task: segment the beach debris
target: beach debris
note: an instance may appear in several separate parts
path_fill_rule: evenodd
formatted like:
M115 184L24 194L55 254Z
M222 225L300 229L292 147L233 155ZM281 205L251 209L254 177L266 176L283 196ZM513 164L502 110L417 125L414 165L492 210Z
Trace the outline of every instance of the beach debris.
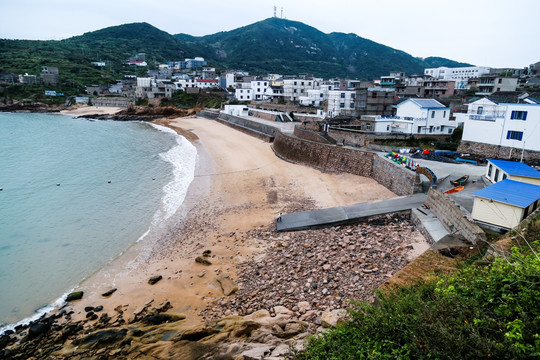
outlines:
M201 254L205 257L209 257L211 253L211 250L207 249L208 250L206 250Z
M117 291L117 288L112 288L114 289L111 289L100 295L104 296L102 297L107 297L111 295L116 291Z
M148 280L148 282L150 285L154 285L155 284L161 280L162 280L163 277L161 275L157 275L152 277Z
M230 278L223 276L218 276L217 275L216 280L220 285L223 292L225 296L228 296L235 293L237 290L238 292L238 287Z
M195 262L205 265L211 265L212 263L208 260L205 258L201 256L198 256L195 260Z
M205 276L207 272L208 271L205 270L201 271L198 275L199 278L201 278Z
M75 291L77 292L73 292L69 294L68 294L65 301L69 302L70 301L78 300L82 298L84 293L83 291Z
M90 306L86 306L84 309L85 312L89 312L94 310L94 307Z

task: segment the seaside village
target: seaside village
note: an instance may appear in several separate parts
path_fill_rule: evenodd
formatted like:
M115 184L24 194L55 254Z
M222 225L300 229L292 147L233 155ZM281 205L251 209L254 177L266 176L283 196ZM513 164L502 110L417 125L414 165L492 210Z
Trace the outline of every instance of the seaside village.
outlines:
M407 74L397 71L370 81L351 79L321 79L310 74L254 76L244 71L230 70L218 72L202 58L171 61L148 70L145 77L126 76L107 86L88 85L85 95L70 99L71 103L128 108L142 99L156 108L179 92L190 94L211 94L225 99L219 109L201 108L196 114L273 144L272 149L278 158L331 173L348 173L373 179L398 196L373 202L328 208L284 209L276 212L271 232L253 231L262 239L288 238L266 260L265 266L249 263L240 269L243 279L219 279L226 297L218 303L234 315L256 314L233 329L226 324L217 330L191 329L182 340L216 339L225 331L230 342L236 336L243 345L220 350L249 359L282 359L290 344L309 328L311 332L333 327L344 317L345 298L358 295L358 289L408 283L436 270L423 266L438 259L439 269L453 267L439 260L476 256L488 247L487 256L494 256L497 251L487 240L494 234L521 232L525 222L538 214L540 196L540 62L521 68L492 68L480 66L426 68L423 74ZM404 268L396 269L382 261L413 245L400 243L401 234L418 232L426 239L430 248L408 264L405 256L394 262ZM148 302L130 316L138 321L150 315L149 325L172 320L164 315L169 306ZM389 248L379 249L387 240L379 230L373 230L372 240L366 238L366 229L351 230L346 224L374 224L385 223L398 240ZM20 75L19 81L25 83L41 81L54 87L61 69L44 66L41 75ZM105 356L119 355L130 347L119 342L127 335L115 330L103 343ZM124 325L121 309L119 319L103 318L97 309L88 307L89 319L96 320L94 330L113 324ZM203 311L201 315L210 319L232 314L216 306ZM146 55L141 53L130 58L127 65L147 69ZM290 284L291 290L272 291L273 282ZM208 252L198 257L201 266L214 260ZM315 242L305 229L322 229ZM294 244L293 239L313 240L312 245ZM162 344L177 333L171 331L163 335ZM274 269L273 278L264 273L267 268ZM340 261L328 262L318 253ZM107 66L105 62L94 62L95 67ZM301 277L306 268L311 269L306 278ZM84 339L78 340L82 350L86 345ZM295 269L286 268L287 263L295 263ZM365 237L370 243L356 243ZM272 311L263 314L263 305ZM58 95L51 89L46 96ZM159 275L152 283L163 281ZM119 343L117 350L108 345Z
M219 94L227 99L218 111L207 109L200 112L272 142L281 142L284 135L297 141L308 141L340 149L363 150L354 155L362 163L374 152L384 152L389 170L377 172L375 164L370 169L336 168L337 164L309 164L316 167L366 175L374 178L398 195L409 195L437 189L446 196L436 200L449 202L432 209L450 235L460 231L449 218L448 206L454 207L475 225L491 231L503 232L515 227L537 209L540 196L540 112L540 62L521 68L493 68L481 66L426 68L423 74L407 74L397 71L370 81L347 79L321 79L310 74L253 76L244 71L225 70L219 74L201 57L158 64L158 69L147 70L147 77L128 76L109 86L87 86L87 96L74 98L76 103L90 103L96 106L112 106L127 107L144 98L156 106L177 92ZM58 77L58 68L43 67L42 81L53 84ZM148 67L145 54L139 53L126 61L129 66ZM474 164L475 169L470 173L454 164ZM434 160L437 165L424 165L420 159ZM392 148L391 143L412 144L406 147ZM318 160L302 158L293 160L304 163ZM287 228L286 214L278 225ZM428 145L429 149L419 148L420 144ZM278 143L273 147L279 155ZM438 240L426 232L433 242ZM106 63L94 62L95 67ZM26 75L19 78L28 82Z

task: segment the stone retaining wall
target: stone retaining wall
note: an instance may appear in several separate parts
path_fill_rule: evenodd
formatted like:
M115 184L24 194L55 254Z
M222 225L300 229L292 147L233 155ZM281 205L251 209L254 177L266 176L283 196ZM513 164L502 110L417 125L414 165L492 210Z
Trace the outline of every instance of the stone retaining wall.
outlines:
M249 111L250 112L252 116L262 119L272 121L276 121L276 117L281 113L277 112L273 112L269 111L259 110L252 108L250 108Z
M449 198L441 192L434 189L430 189L426 200L426 204L450 233L456 233L460 235L465 239L476 245L480 242L487 240L485 233L473 220L467 212L457 205Z
M377 154L373 154L372 178L380 184L384 186L394 193L401 196L422 192L420 177L417 173L403 167L398 166L390 160L379 156Z
M216 119L219 115L219 111L207 110L201 110L197 112L197 115L210 119Z
M111 98L104 97L100 97L98 98L92 98L91 101L94 106L111 107L119 107L126 108L133 104L134 103L132 99L127 98L123 97L109 97Z
M216 120L226 125L234 128L240 131L253 136L261 139L268 142L272 142L278 129L268 125L259 123L248 119L243 118L228 114L220 113Z
M294 135L298 137L299 138L303 139L320 143L328 144L331 142L325 138L318 132L312 131L305 129L304 129L297 126L294 129Z
M326 171L338 171L373 178L391 191L398 195L409 195L420 191L420 183L419 176L410 170L395 165L390 161L380 157L374 153L356 149L324 144L294 137L278 132L274 141L273 148L277 155L287 160L317 168Z
M457 151L461 153L467 153L487 158L493 158L517 161L521 159L522 150L518 148L513 148L507 147L467 141L461 141ZM533 162L535 163L540 161L540 152L525 150L523 153L523 160L527 162Z

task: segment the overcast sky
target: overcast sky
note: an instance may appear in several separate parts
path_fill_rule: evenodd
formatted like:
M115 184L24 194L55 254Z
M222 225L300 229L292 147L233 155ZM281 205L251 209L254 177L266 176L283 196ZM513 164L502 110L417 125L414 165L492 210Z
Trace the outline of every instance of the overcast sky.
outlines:
M376 42L402 50L416 57L438 56L482 66L503 67L525 67L540 60L540 27L537 22L540 11L540 0L301 0L208 0L202 1L168 0L0 0L1 17L0 24L0 38L19 39L60 40L106 27L135 22L146 22L171 34L184 33L199 36L235 29L273 16L275 5L279 17L283 6L283 16L288 19L302 22L326 33L335 32L353 33Z

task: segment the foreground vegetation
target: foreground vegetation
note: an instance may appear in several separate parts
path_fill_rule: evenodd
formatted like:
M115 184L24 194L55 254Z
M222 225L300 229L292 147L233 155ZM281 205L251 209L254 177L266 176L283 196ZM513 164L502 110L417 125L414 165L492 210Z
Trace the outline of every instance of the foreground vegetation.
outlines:
M538 254L540 247L540 221L537 216L536 222L530 223L524 236L517 235L518 243L509 254L490 261L481 260L464 265L456 274L439 278L439 280L403 288L391 293L379 293L380 307L358 302L350 313L350 320L327 332L311 339L305 352L296 355L296 359L519 359L540 358L540 258Z

